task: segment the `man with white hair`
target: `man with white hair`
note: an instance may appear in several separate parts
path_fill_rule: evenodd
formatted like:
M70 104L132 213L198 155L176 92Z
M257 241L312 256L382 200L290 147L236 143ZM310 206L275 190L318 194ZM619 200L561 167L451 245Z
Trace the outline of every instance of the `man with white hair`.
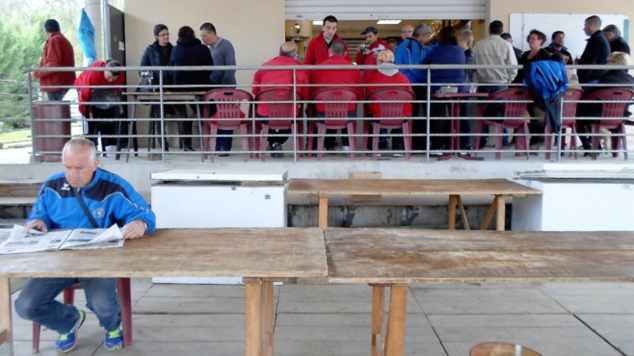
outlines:
M604 35L610 44L610 48L611 52L623 52L629 55L630 53L630 48L621 35L621 32L617 26L613 24L610 24L603 28Z

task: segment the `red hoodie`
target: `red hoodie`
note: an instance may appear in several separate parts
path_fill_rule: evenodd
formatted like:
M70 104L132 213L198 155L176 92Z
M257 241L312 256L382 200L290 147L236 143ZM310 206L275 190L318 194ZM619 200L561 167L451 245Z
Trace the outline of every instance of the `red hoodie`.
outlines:
M324 61L329 58L329 45L324 38L322 32L315 38L310 41L306 52L304 60L304 64L309 65L316 65L320 64ZM346 42L335 33L331 42L331 43L337 40L344 42L346 50L346 54L345 58L349 61L352 61L348 52L348 46Z
M69 41L58 31L52 32L44 47L40 67L74 67L75 65L73 48ZM34 78L40 78L40 84L43 86L72 86L76 78L74 71L55 72L49 71L40 71L33 74ZM49 88L41 88L41 92L52 92L66 89L60 88L51 87Z
M363 88L359 85L362 83L360 69L333 69L321 70L315 69L311 71L311 83L323 85L324 86L311 87L311 96L318 90L328 88L345 88L353 90L357 93L357 99L363 99ZM319 64L321 65L352 65L352 62L340 55L334 55ZM323 104L317 104L317 111L323 112L325 109ZM356 103L349 103L349 110L355 110L356 107ZM348 87L340 86L343 84L355 84Z
M252 92L254 96L263 90L269 89L292 88L293 80L293 71L289 69L279 70L270 70L260 69L255 73L253 81ZM309 76L307 71L303 70L296 70L296 84L297 90L302 96L305 101L308 98L309 92L307 85L309 82ZM262 66L291 66L302 65L296 59L285 56L278 56L266 62ZM257 113L262 116L268 117L268 105L264 104L257 104ZM290 84L286 87L282 86L271 86L274 84Z
M114 82L108 82L105 78L104 71L84 71L77 78L74 83L75 86L119 86L125 84L125 73L121 72L120 73ZM85 103L89 101L92 91L98 88L91 87L93 88L77 88L79 95L79 110L84 116L88 117L90 113L85 113ZM88 67L106 67L106 62L104 61L96 61ZM118 90L120 89L112 88L112 90Z
M387 44L378 38L376 42L371 45L366 50L357 52L356 56L356 60L358 65L378 65L377 61L376 56L379 52L388 48ZM376 69L364 69L363 78L366 80L376 72Z

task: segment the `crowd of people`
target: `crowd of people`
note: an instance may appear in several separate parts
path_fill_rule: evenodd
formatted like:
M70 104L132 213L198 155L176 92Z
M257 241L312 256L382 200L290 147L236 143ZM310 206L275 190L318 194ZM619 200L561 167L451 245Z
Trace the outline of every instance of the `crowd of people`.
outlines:
M526 39L530 50L524 52L512 46L513 38L505 32L503 22L495 20L490 23L487 37L474 44L472 32L467 28L443 27L436 33L427 25L403 25L400 38L382 39L376 26L368 26L361 34L365 40L356 51L356 65L380 65L376 68L325 69L313 68L294 70L260 70L255 73L251 89L254 95L271 88L298 87L302 100L310 100L317 90L335 86L356 91L358 100L366 99L373 89L387 84L402 83L404 88L414 91L416 102L410 106L413 118L427 116L427 105L421 105L430 95L450 89L459 92L475 91L483 93L490 93L525 83L526 67L533 62L551 60L566 64L595 65L614 63L629 65L629 47L616 26L608 25L601 29L601 18L591 15L585 21L583 30L589 38L581 56L575 59L565 46L565 32L554 31L547 46L547 35L537 29L531 30ZM207 90L220 86L227 88L236 86L235 70L217 70L210 66L218 65L231 66L237 64L232 43L219 36L213 24L205 23L200 26L200 40L190 26L179 28L176 45L170 44L168 27L160 23L154 27L155 41L145 49L140 65L145 66L205 66L210 69L195 71L152 71L144 74L150 78L141 82L147 86L174 85L175 90ZM338 20L330 14L322 21L322 32L309 42L302 63L295 42L286 42L281 45L278 56L264 63L264 67L287 65L353 66L348 45L337 33ZM126 81L117 61L107 60L94 62L90 67L105 67L110 70L100 72L86 71L75 80L73 72L63 72L63 76L53 72L34 72L52 100L58 100L68 89L60 90L46 89L61 85L78 85L81 112L86 118L97 119L111 114L88 105L95 86L106 85L116 86ZM431 137L429 150L448 149L448 121L437 119L429 123L415 119L411 130L413 135L412 150L427 150L427 128ZM72 66L72 47L59 32L59 24L54 20L48 20L45 26L49 39L45 47L41 66ZM577 81L585 91L597 90L595 84L608 81L628 85L630 76L625 70L578 69L575 77L572 70L568 70L570 82ZM181 148L192 152L192 124L186 103L163 109L176 113ZM396 155L403 150L403 133L398 130L382 131L378 144L381 149L389 149L390 133L392 147ZM463 70L459 69L393 68L394 65L426 65L445 64L461 65L482 64L496 67ZM268 142L273 157L283 157L282 146L291 130L275 130ZM544 139L538 105L530 107L532 144ZM219 156L231 150L231 131L220 130L216 146ZM471 150L471 120L461 120L461 150ZM115 132L111 122L89 124L90 134L110 136ZM323 105L307 105L307 115L318 120L324 117ZM430 105L429 117L446 117L446 105ZM325 143L326 150L333 150L337 145L335 132L329 131ZM267 120L267 104L257 104L256 113L260 120ZM349 120L357 116L357 105L349 104ZM343 131L342 150L350 150L347 136ZM363 116L372 117L373 105L366 106ZM581 139L584 148L590 149L589 138L584 135ZM157 117L158 107L153 105L150 117ZM608 62L609 53L618 53L617 59ZM589 115L582 107L578 115ZM210 105L210 116L215 112L214 105ZM523 69L517 70L514 66L523 64ZM486 139L481 139L481 146L486 145Z

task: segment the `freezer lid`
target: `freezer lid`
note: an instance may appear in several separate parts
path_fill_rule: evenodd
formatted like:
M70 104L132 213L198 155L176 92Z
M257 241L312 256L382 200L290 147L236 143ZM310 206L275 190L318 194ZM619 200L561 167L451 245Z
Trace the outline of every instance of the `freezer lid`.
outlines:
M279 182L287 180L287 171L278 170L274 170L262 172L244 172L225 170L183 169L172 169L168 170L151 173L151 180L171 180L207 181L228 182L247 182L251 181L264 182Z

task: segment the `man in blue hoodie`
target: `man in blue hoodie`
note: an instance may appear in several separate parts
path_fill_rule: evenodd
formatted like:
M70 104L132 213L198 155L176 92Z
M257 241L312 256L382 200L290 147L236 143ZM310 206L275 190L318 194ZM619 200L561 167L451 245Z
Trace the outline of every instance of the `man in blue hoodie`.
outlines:
M424 24L416 26L411 37L406 39L397 47L394 62L395 65L420 65L425 57L431 52L431 48L424 45L431 39L433 33L432 29ZM413 126L412 130L414 134L426 134L426 124L425 120L415 119L426 115L421 109L420 101L426 100L427 94L425 85L427 80L427 70L404 68L398 70L407 77L412 85L416 98L420 102L413 105ZM426 149L426 140L424 136L414 137L413 144L413 150L422 150ZM393 150L403 150L403 145L402 138L394 137L392 142ZM399 133L398 130L393 130L392 133Z
M124 239L136 239L155 230L155 216L141 195L133 189L129 183L120 177L97 167L99 163L96 149L92 141L81 138L68 141L63 148L62 157L64 172L58 173L47 179L40 190L37 200L25 225L27 231L34 229L47 233L48 229L106 228L116 223L121 227ZM109 350L117 350L123 348L123 333L121 329L121 309L118 301L115 278L28 278L14 304L17 314L24 319L31 320L59 333L56 345L57 352L65 353L74 349L77 340L76 336L86 317L86 313L72 305L64 304L55 300L56 296L69 286L78 281L83 285L86 296L87 306L94 312L105 331L104 345Z

